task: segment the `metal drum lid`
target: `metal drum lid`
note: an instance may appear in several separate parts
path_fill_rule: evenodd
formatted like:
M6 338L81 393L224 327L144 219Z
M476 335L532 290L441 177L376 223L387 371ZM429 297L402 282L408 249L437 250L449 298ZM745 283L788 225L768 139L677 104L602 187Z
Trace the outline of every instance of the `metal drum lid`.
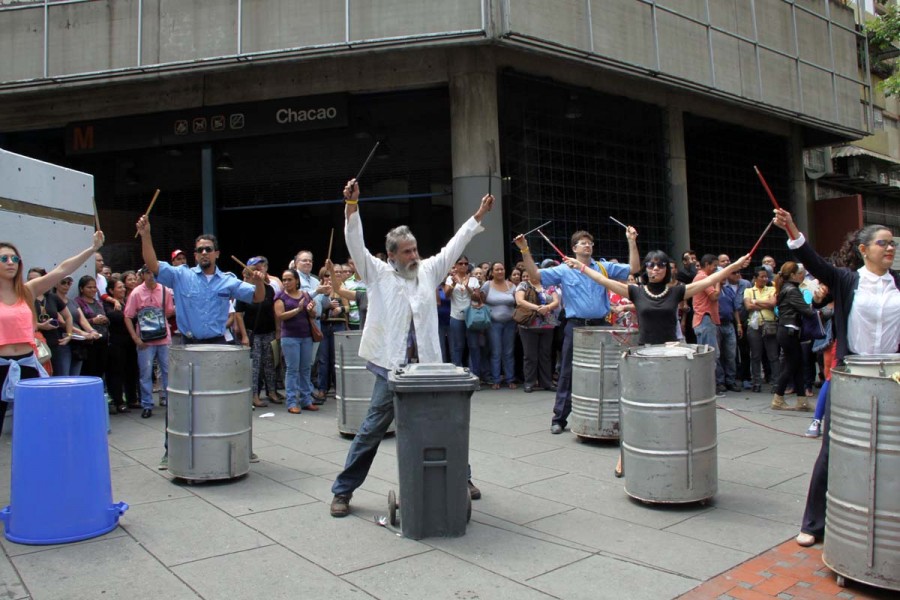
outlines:
M874 377L894 377L896 373L898 379L900 379L900 354L874 354L872 355L851 355L845 356L844 360L846 368L846 372L855 375Z
M645 358L673 358L682 357L691 358L698 353L698 346L681 344L673 345L664 344L662 345L650 345L632 349L629 352L635 356Z
M388 375L389 389L400 392L435 391L474 391L478 385L478 377L470 373L468 369L463 368L447 363L415 363L402 366Z
M182 350L190 352L234 352L249 351L249 349L242 346L219 344L188 344L181 347Z

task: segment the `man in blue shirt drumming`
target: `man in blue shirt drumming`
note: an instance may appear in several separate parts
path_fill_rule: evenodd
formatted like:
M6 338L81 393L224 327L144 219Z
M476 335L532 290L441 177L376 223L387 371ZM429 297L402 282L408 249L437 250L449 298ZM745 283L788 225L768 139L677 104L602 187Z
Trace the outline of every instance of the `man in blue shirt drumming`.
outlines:
M605 288L565 264L546 269L538 269L529 250L524 236L520 235L514 240L520 250L532 282L539 282L543 286L555 285L561 286L566 318L561 365L550 433L561 434L565 429L571 408L573 345L573 329L577 327L608 325L606 318L610 310L608 292ZM586 268L605 271L609 278L623 281L627 280L629 274L640 272L640 262L636 243L637 231L629 226L626 231L629 249L629 265L608 262L602 259L599 263L593 260L594 237L586 231L576 231L571 238L572 251L575 257L582 264L581 271Z
M167 262L158 260L152 242L149 220L143 214L136 225L142 240L142 252L145 263L158 282L172 288L177 309L176 314L177 326L183 336L185 344L209 343L225 343L225 332L230 299L258 303L264 299L266 279L260 271L252 270L253 285L242 281L233 274L220 271L216 264L219 254L216 237L211 234L201 234L195 241L195 256L196 266L192 268L185 265L174 267Z

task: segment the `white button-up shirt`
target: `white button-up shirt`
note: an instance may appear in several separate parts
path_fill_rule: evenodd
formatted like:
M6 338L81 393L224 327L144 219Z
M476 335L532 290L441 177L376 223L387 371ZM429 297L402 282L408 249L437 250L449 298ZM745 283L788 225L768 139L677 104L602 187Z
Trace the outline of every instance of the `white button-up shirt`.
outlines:
M435 302L435 290L445 277L470 240L484 229L474 218L468 219L437 255L420 261L416 279L404 279L391 265L372 256L365 247L362 225L358 212L354 212L347 220L345 226L345 240L360 277L366 284L368 297L368 313L361 340L359 356L380 367L392 370L407 362L407 342L411 321L414 322L419 363L441 363L442 357L439 342L437 308Z
M890 273L879 276L863 267L859 269L859 282L854 298L848 321L848 349L855 354L886 354L895 353L900 343L900 293Z

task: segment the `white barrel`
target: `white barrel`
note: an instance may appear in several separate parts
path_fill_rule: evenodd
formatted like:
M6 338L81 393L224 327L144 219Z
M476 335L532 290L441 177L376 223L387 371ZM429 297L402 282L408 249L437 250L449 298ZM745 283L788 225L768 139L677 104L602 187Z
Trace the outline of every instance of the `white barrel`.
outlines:
M830 388L831 400L830 446L823 562L836 573L852 580L900 592L900 354L845 357L846 366L833 369Z
M234 478L248 473L251 448L251 359L249 349L239 346L199 345L171 346L169 356L168 401L168 470L174 476L191 480L212 480Z
M621 441L626 493L635 498L650 503L682 503L702 501L713 497L717 490L717 439L715 393L715 349L705 345L667 344L632 348L625 352L620 361L621 417Z
M624 350L635 345L637 338L637 330L618 327L578 327L573 330L572 411L570 417L570 429L576 436L583 438L619 440L620 431L618 369L620 356Z
M375 375L366 368L366 361L358 355L362 331L334 332L337 417L337 424L339 433L346 436L356 435L367 414L375 381ZM395 432L395 425L392 421L387 433Z

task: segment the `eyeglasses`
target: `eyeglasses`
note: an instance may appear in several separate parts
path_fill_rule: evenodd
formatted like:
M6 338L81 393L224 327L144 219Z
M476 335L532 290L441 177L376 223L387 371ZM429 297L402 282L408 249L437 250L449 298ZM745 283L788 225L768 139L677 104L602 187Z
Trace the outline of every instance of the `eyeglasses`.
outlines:
M208 246L201 246L203 247L198 247L195 249L195 253L211 253L215 251L214 247Z
M666 263L654 262L646 262L645 266L647 270L654 269L664 269L667 267Z
M594 242L581 240L583 241L579 241L576 245L580 245L585 246L592 247L594 246Z
M894 240L889 240L879 239L872 242L872 243L882 248L896 248L898 243Z
M20 264L20 257L16 255L0 255L0 262L5 263L11 262L13 264Z

